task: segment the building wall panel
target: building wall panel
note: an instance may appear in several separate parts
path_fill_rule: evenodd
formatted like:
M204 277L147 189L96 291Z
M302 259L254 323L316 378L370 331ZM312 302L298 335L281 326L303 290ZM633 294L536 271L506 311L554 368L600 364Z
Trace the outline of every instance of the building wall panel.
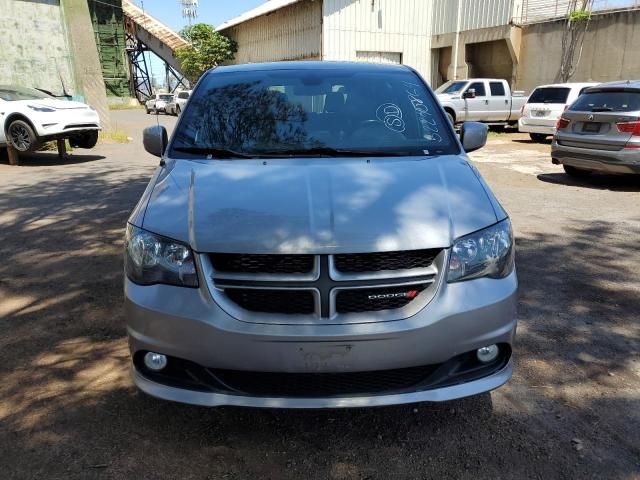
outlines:
M430 78L431 63L430 58L431 24L431 8L432 0L323 0L323 59L352 61L359 60L357 52L377 52L376 55L390 57L401 54L402 62L418 70L426 79Z
M77 93L72 67L71 56L66 34L62 9L58 0L43 0L38 2L9 0L0 0L0 25L3 25L2 34L2 53L0 57L0 84L11 84L29 87L37 87L61 94L64 88L68 93Z
M506 25L511 21L514 11L518 11L521 0L434 0L433 11L433 35L455 32L457 27L458 11L458 5L461 5L460 31L464 31Z
M322 13L321 0L305 0L275 11L271 14L258 17L226 29L224 33L232 38L238 43L239 47L233 63L250 63L270 61L309 59L319 59L321 55Z

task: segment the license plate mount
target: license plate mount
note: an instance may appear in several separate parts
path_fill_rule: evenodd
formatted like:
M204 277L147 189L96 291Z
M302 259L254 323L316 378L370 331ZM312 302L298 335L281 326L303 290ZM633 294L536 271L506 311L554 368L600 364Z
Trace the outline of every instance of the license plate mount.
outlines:
M585 122L583 125L582 131L586 133L599 133L601 124L596 122Z

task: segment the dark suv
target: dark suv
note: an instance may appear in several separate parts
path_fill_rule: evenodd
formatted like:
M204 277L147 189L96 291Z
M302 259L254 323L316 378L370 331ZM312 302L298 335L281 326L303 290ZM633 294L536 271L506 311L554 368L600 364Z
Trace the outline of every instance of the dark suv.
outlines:
M594 172L617 173L640 173L640 80L634 81L620 81L601 84L585 91L564 113L558 121L551 152L553 164L562 164L568 174L578 176Z

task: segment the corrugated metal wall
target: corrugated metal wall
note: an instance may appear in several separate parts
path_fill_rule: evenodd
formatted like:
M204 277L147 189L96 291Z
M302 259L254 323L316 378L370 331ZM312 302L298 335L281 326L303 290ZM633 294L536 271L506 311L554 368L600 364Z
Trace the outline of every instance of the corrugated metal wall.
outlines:
M461 31L471 30L506 25L510 23L514 11L521 2L521 0L434 0L433 11L433 35L450 33L456 31L457 22L458 2L462 2Z
M324 0L323 5L324 24L323 29L323 60L355 60L385 54L400 54L403 63L417 69L426 79L430 78L431 64L430 51L431 29L431 10L432 0Z
M232 63L251 63L269 61L309 59L319 59L321 55L322 15L322 2L318 0L305 0L276 11L269 15L261 16L225 30L224 34L234 39L238 44L238 50Z

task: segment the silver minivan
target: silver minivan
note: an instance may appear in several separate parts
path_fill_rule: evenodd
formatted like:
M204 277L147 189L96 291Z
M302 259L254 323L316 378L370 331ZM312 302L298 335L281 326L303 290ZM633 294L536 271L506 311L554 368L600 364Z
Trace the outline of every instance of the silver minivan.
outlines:
M505 383L512 375L512 349L516 328L516 279L512 228L507 215L465 153L485 145L488 127L477 123L464 123L458 138L429 87L416 72L406 66L321 62L288 62L219 67L208 72L200 79L169 141L163 126L151 127L144 132L145 149L161 158L160 165L127 223L125 257L125 307L135 383L146 393L168 400L208 406L227 405L292 408L357 407L446 400L487 392Z

